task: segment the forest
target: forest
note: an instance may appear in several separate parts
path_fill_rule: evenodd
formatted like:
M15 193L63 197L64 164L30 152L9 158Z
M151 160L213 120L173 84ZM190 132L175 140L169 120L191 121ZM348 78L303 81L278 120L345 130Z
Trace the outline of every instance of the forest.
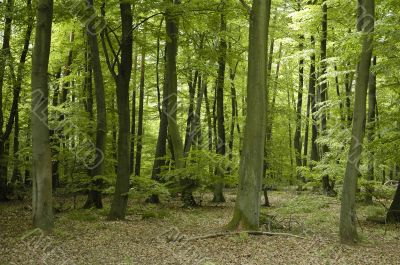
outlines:
M2 0L0 7L0 264L222 264L400 264L400 5L398 0L156 0Z

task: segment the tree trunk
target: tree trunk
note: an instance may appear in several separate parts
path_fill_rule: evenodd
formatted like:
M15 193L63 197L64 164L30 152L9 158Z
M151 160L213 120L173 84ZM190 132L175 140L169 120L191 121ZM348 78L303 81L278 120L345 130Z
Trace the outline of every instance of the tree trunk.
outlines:
M265 135L265 116L266 104L265 100L266 76L266 64L267 50L265 44L268 38L268 22L267 20L270 6L269 1L257 0L253 0L253 4L250 16L249 45L247 92L247 108L246 125L240 165L240 176L238 192L233 217L227 228L231 229L242 228L240 229L258 230L259 226L260 195L263 171Z
M50 230L53 226L52 189L51 155L48 124L48 68L51 39L51 34L53 11L53 0L39 0L37 7L35 43L32 55L32 74L31 78L32 90L32 154L33 169L32 171L33 185L32 198L33 220L34 226L44 230Z
M363 22L363 37L362 47L357 74L355 98L353 117L353 123L351 144L344 178L341 204L340 221L340 234L341 242L351 244L357 241L357 232L356 228L357 220L355 205L356 199L357 180L359 175L359 167L362 151L362 146L365 133L366 113L366 103L368 86L372 52L373 38L372 33L374 29L375 0L364 0L363 3L365 15Z
M310 166L313 167L315 162L319 161L318 146L316 142L318 135L317 110L317 106L316 83L316 77L317 79L316 73L315 60L316 62L315 49L315 39L312 35L311 38L311 45L314 50L313 51L311 55L310 73L309 84L309 94L311 102L312 126L312 131L311 142L312 146L311 155L311 162Z
M128 199L130 171L130 125L129 86L132 68L133 38L132 30L133 20L131 7L131 3L120 3L120 10L122 27L121 50L121 61L118 65L118 73L115 78L116 84L116 88L118 115L118 119L119 123L118 128L118 164L117 177L114 194L109 215L109 220L123 219L125 218Z
M92 184L94 184L94 188L90 190L84 207L89 208L93 207L102 208L102 195L101 190L103 181L94 178L97 176L102 176L104 173L106 145L107 131L107 126L106 105L104 81L101 64L98 44L97 35L91 34L88 29L87 34L90 51L91 64L93 72L95 88L97 118L96 129L96 153L95 160L90 172L91 176L94 180ZM93 0L89 0L88 4L93 7ZM94 27L94 25L90 25L89 29ZM92 30L90 31L94 32L96 31Z
M400 223L400 181L399 181L395 195L392 203L388 211L387 216L387 222L392 223Z
M269 155L270 151L270 147L272 144L272 137L275 108L276 99L278 90L278 83L279 79L281 62L282 52L282 43L280 43L279 48L278 55L278 59L276 67L276 71L272 87L273 93L271 102L269 102L269 89L271 82L267 83L267 87L268 87L266 95L267 104L266 123L266 133L265 137L266 141L264 153L263 180L265 180L267 176L267 171L271 171L271 163ZM267 72L267 80L271 80L272 63L274 47L274 39L272 39L269 53L269 58ZM268 197L268 187L265 183L263 187L264 202L264 206L269 207L270 205Z
M182 140L180 134L177 118L177 63L178 41L179 29L178 31L179 16L173 8L180 4L180 0L167 0L167 2L172 2L173 6L166 10L166 29L167 37L166 48L165 85L167 90L168 108L167 106L168 129L168 135L170 142L173 157L175 164L174 163L175 168L179 169L184 167L184 149ZM182 200L185 206L192 206L196 203L192 194L193 186L192 182L185 179L182 182Z
M194 76L193 81L191 79L189 82L189 105L187 118L186 125L186 130L184 146L184 155L186 158L190 150L192 144L191 141L192 135L191 137L192 126L192 122L194 118L195 112L194 114L195 104L196 88L198 79L199 77L199 73L197 69Z
M14 2L13 0L7 0L6 7L3 38L2 36L3 42L1 50L1 54L2 60L0 60L0 201L7 201L7 194L9 193L7 185L8 180L7 175L8 170L6 165L8 158L5 154L5 144L8 140L8 136L4 135L3 128L4 123L3 104L3 89L6 66L6 63L10 53L10 41L11 37L13 16ZM14 119L11 120L14 122Z
M134 174L135 168L135 152L136 132L136 95L137 83L136 78L137 80L138 60L138 56L137 51L135 51L134 62L133 60L132 86L133 86L132 93L132 100L131 121L131 139L130 160L130 175Z
M226 60L227 46L226 37L227 25L225 11L226 0L221 0L222 9L220 20L220 36L218 65L219 65L217 76L216 95L217 117L217 131L218 129L216 151L220 156L225 156L226 152L226 135L225 130L224 107L224 90L225 82ZM214 188L214 193L213 202L218 203L226 202L223 194L224 186L224 175L225 169L218 165L216 171L218 178L218 180Z
M322 107L321 116L321 134L326 137L327 129L327 113L325 104L328 99L328 81L326 77L327 71L327 57L328 23L328 4L326 0L324 0L322 4L322 11L323 15L322 20L322 28L321 51L321 60L320 64L321 70L320 82L321 100ZM334 189L334 185L331 183L329 175L324 175L322 179L322 183L323 189L327 195L336 195ZM328 145L323 144L321 150L322 152L321 156L330 151Z
M294 146L296 154L296 166L301 168L302 164L301 152L302 150L301 135L302 125L302 111L303 99L304 77L304 59L302 56L299 62L299 84L297 100L296 115L296 124L294 140ZM300 36L300 43L299 48L301 52L303 51L304 47L303 40L304 42L304 36ZM298 174L297 172L297 178L302 181L304 182L304 180L299 172Z
M137 140L136 156L135 169L135 176L140 176L141 163L142 157L143 127L144 102L145 77L145 53L144 48L143 48L141 56L141 70L140 83L139 108L138 119Z
M376 76L375 72L371 71L369 79L368 102L368 116L367 120L368 142L371 143L374 141L375 137L376 107L377 109L377 97ZM367 180L371 182L367 184L366 193L365 199L366 203L371 204L373 203L373 195L372 197L374 191L373 182L375 178L374 174L375 174L374 158L375 154L374 150L370 150L368 157L368 165ZM374 55L373 62L373 66L376 66L377 61L377 57Z

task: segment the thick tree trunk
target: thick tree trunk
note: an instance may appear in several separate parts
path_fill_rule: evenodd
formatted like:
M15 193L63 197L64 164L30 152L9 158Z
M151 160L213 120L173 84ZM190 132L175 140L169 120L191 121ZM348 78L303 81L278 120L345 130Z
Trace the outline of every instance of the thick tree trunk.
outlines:
M372 33L374 29L375 0L363 0L364 11L362 51L360 57L357 73L353 119L352 137L344 179L340 215L340 234L341 242L351 244L357 241L357 232L356 228L357 220L355 204L356 202L356 196L357 182L359 174L359 167L362 151L362 146L365 134L366 114L366 103L368 86L372 53L373 38Z
M37 18L35 43L32 55L32 74L31 78L32 90L32 154L33 169L32 171L33 185L32 198L33 220L34 226L44 230L50 230L53 226L52 189L51 155L48 124L48 68L51 39L51 34L53 11L53 0L39 0L37 7Z
M146 68L145 59L145 53L144 48L143 48L141 56L141 60L140 85L139 89L140 93L139 98L139 107L138 118L137 139L136 155L135 170L135 176L140 176L141 162L142 158L143 128L143 124L144 104L144 100L145 78L145 66Z
M240 175L238 192L233 217L227 228L231 229L242 228L240 229L258 230L259 226L260 195L263 171L265 135L266 132L265 128L266 98L265 92L266 84L266 64L267 50L265 44L268 38L268 14L270 6L269 1L259 0L253 0L253 4L250 16L249 43L248 72L247 89L247 108L246 125L240 165Z
M130 171L130 123L129 88L132 66L133 41L132 26L133 21L131 5L132 4L123 2L124 3L120 3L120 10L122 27L121 50L121 60L118 66L118 73L115 78L116 84L116 88L118 115L118 119L119 123L118 128L118 164L117 177L114 194L109 215L109 220L123 219L125 218L128 199Z
M96 129L96 153L95 160L90 172L92 178L103 175L104 173L106 145L107 131L106 103L105 96L104 77L103 76L100 58L97 35L92 35L89 30L87 34L90 51L91 65L93 72L95 88L97 118ZM101 191L102 185L102 180L93 180L94 188L89 191L88 197L84 207L89 208L93 207L102 208L102 195ZM89 0L89 5L93 7L93 0ZM90 30L95 25L89 25ZM95 32L93 29L91 32Z

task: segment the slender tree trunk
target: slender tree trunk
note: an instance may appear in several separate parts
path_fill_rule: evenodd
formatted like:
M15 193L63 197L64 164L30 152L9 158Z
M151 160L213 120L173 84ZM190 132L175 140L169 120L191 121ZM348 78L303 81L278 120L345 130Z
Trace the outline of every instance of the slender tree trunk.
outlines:
M302 164L301 152L302 150L301 135L302 125L302 111L303 99L304 77L304 58L302 57L299 61L299 84L297 100L296 115L296 124L294 140L294 146L296 154L296 166L301 168ZM304 42L304 36L300 36L300 51L303 51L304 47L303 40ZM296 177L304 182L304 180L301 175L299 172Z
M311 162L310 166L313 167L315 162L319 161L318 145L316 142L318 135L318 124L317 119L318 121L317 112L317 106L316 83L316 71L315 64L316 60L315 51L315 39L312 35L311 38L311 45L314 50L311 55L310 73L309 84L309 94L311 102L312 124L312 133L311 142L312 146L311 155Z
M222 11L220 21L220 34L221 34L219 46L219 52L218 65L219 65L217 77L216 93L217 113L217 131L218 129L216 151L220 156L225 156L226 152L226 134L225 130L224 107L224 90L225 82L226 60L227 46L226 37L227 25L225 11L226 0L221 0L222 7ZM224 175L225 169L218 166L216 172L218 176L218 180L214 188L214 193L213 202L218 203L226 202L223 194L224 186Z
M238 60L234 68L230 68L230 72L231 94L231 109L232 115L230 129L229 144L228 142L229 150L229 160L231 164L233 159L234 140L236 124L239 124L238 117L237 96L235 82L236 73L239 62ZM238 132L239 138L240 136L240 130L239 128ZM231 169L227 170L232 174Z
M91 169L90 173L93 180L94 188L89 191L88 197L84 207L87 208L93 207L102 208L102 195L101 190L103 181L94 178L103 175L105 171L104 169L105 163L106 148L107 128L106 103L105 96L104 80L103 76L99 50L97 35L92 34L89 32L96 32L94 29L95 25L88 25L91 30L87 30L87 34L90 51L91 65L93 72L95 88L96 104L96 114L97 118L96 129L96 154L94 164ZM93 7L93 0L89 0L89 6Z
M322 4L322 11L323 15L322 20L322 28L321 51L321 63L320 61L321 67L320 87L321 95L321 104L325 104L328 99L328 81L326 77L327 71L327 51L328 29L328 4L326 0L324 0ZM329 175L324 175L322 178L322 182L323 190L329 195L336 195L336 192L334 190L334 185L331 183ZM326 106L322 106L321 117L321 134L326 136L327 130L327 115ZM321 154L321 158L325 153L329 152L329 148L327 144L323 144L321 149L322 153Z
M120 5L121 21L122 25L121 29L122 33L121 44L121 60L118 66L118 73L116 76L116 89L118 113L118 119L119 123L118 130L118 164L117 177L114 194L109 215L109 220L123 219L125 218L128 199L130 168L130 125L129 86L132 68L133 38L132 29L133 21L131 4L123 2Z
M131 139L130 160L130 175L134 174L135 168L135 152L136 132L136 98L137 82L136 84L138 65L138 55L136 50L135 53L133 65L133 70L132 77L133 81L132 100L131 121Z
M367 120L368 142L371 143L375 140L375 123L376 119L377 97L376 76L375 72L371 71L369 79L368 102L368 115ZM375 152L371 149L368 158L368 165L367 180L371 182L375 180L375 173L374 160ZM372 195L374 191L373 183L368 183L366 190L366 194L365 201L371 205L373 201ZM377 61L377 57L375 55L372 62L373 66L376 66Z
M366 112L366 103L372 52L373 38L372 33L374 29L375 0L364 0L362 4L364 8L363 33L362 51L360 56L359 65L357 71L356 89L353 118L353 123L351 144L344 179L341 204L340 221L340 237L342 243L354 243L357 239L357 232L356 228L357 220L355 205L356 199L357 180L359 175L359 166L361 157L363 140L365 134Z
M39 0L37 7L37 19L35 39L35 43L32 55L32 74L31 78L32 90L32 154L33 169L32 171L33 177L33 197L32 201L33 217L33 225L43 230L50 230L53 226L52 189L51 155L48 124L48 68L51 39L51 34L53 11L53 0Z
M208 141L208 149L211 153L212 152L213 146L213 132L212 119L211 115L210 104L208 94L208 90L207 83L205 86L204 95L206 111L207 125L208 131L207 129Z
M266 132L265 127L266 98L265 94L266 82L266 66L267 50L266 45L268 37L268 15L270 6L269 1L257 0L253 0L253 4L250 16L249 43L248 74L248 81L247 108L246 125L240 167L240 176L238 192L233 217L228 226L231 229L239 228L253 230L258 230L259 223L260 195L263 171L265 135Z
M14 130L13 149L13 161L14 159L13 166L13 170L11 182L14 184L18 181L18 183L22 181L20 172L19 163L19 154L18 156L19 148L19 129L20 131L19 124L19 111L18 106L16 112L14 119L15 117L14 126Z
M188 154L190 150L191 144L192 146L191 140L192 136L191 133L193 128L192 127L192 122L194 118L195 112L194 114L195 104L196 88L198 79L199 77L199 73L196 69L195 74L193 80L194 81L190 80L189 85L189 104L188 115L186 125L186 134L184 146L184 156L186 157Z
M139 107L138 120L137 141L136 155L135 170L135 176L140 176L141 162L142 158L143 128L143 124L144 104L144 100L145 78L145 54L144 47L141 56L141 69L140 86Z
M292 186L293 178L294 161L293 156L293 148L292 135L293 137L292 128L292 121L291 114L289 114L288 117L288 136L289 142L288 140L289 145L289 149L290 165L290 183ZM290 88L288 88L287 91L287 97L288 109L291 110L292 108L290 98Z
M273 93L271 103L269 99L270 95L269 90L272 82L267 83L267 87L268 87L266 95L267 104L266 123L266 133L265 138L266 138L264 154L263 176L263 180L266 180L267 172L272 170L271 163L270 153L272 142L272 137L275 108L276 99L278 90L278 83L279 79L281 62L282 52L282 43L280 43L279 48L278 55L278 59L276 67L276 71L272 87ZM271 80L272 64L274 39L271 42L269 58L268 66L267 71L267 80ZM264 184L263 188L264 202L264 206L269 207L270 205L268 197L268 185Z
M8 180L7 175L8 170L6 165L7 165L8 158L5 153L5 144L8 140L8 136L3 132L4 119L3 108L3 89L6 65L10 52L10 44L12 28L13 14L14 4L14 0L7 0L6 4L4 28L3 38L3 42L1 50L0 71L0 201L7 201L7 194L9 193L7 185Z
M160 120L158 134L156 149L152 172L152 176L151 176L153 180L160 181L160 176L162 167L166 165L165 157L167 153L167 149L166 147L168 135L168 119L167 115L168 111L168 93L166 85L164 83L162 95L162 102L161 100L161 95L159 100L160 116ZM158 195L152 195L149 199L149 203L159 203L160 201Z

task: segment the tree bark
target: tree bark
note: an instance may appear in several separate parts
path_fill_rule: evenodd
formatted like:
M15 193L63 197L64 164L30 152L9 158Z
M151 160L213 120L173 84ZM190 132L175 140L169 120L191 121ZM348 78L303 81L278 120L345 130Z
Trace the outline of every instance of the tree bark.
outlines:
M374 141L375 137L376 110L377 106L377 97L376 76L375 72L371 71L369 79L368 102L367 133L368 141L370 144ZM375 178L375 171L374 160L375 152L371 149L368 158L368 165L367 180L371 182L367 184L366 190L366 194L365 199L366 203L371 204L373 203L373 195L372 197L374 191L373 182ZM376 66L377 61L377 57L375 55L372 61L373 66Z
M226 153L226 134L225 130L224 107L224 90L225 82L226 60L227 46L226 37L227 25L225 11L225 7L226 3L225 0L221 0L222 10L220 20L220 35L219 51L217 80L216 91L217 120L217 138L216 153L224 157ZM214 193L213 202L218 203L225 202L225 198L223 193L224 187L224 175L225 169L218 165L216 171L218 180L214 188Z
M5 153L5 145L8 140L9 136L5 135L3 131L4 120L3 107L3 89L6 66L6 63L10 54L10 44L12 28L13 14L14 4L14 0L7 0L6 5L5 20L4 25L3 42L1 50L0 71L0 201L7 201L8 187L8 183L7 174L8 170L6 165L7 165L8 158ZM11 121L14 122L14 117Z
M311 55L310 73L309 84L309 93L311 104L312 126L312 131L311 142L312 146L311 155L311 162L310 166L313 167L315 162L319 160L318 146L316 142L318 135L318 126L317 119L318 121L317 112L317 106L316 83L316 69L315 64L316 60L315 51L315 39L312 35L311 38L311 45L314 50Z
M268 37L268 20L270 9L269 1L257 0L253 0L252 10L250 16L249 43L248 71L247 90L247 109L246 124L239 174L240 175L238 192L233 217L227 227L231 229L238 229L236 228L255 230L259 230L259 217L261 184L262 180L264 159L265 129L266 97L265 93L266 83L266 67L267 49L266 45Z
M130 171L130 125L129 86L132 68L133 42L132 26L133 22L131 4L123 2L120 5L120 11L122 27L121 28L122 33L121 44L121 60L118 64L118 73L114 77L116 84L116 88L118 115L118 157L117 176L114 194L108 219L112 220L123 219L125 218L128 199Z
M302 127L302 110L303 100L304 78L304 59L302 56L299 62L299 84L297 100L296 115L296 124L294 140L294 146L296 154L296 166L301 168L302 164L302 160L301 156L302 152L301 133ZM300 43L299 48L301 52L303 51L304 47L303 40L304 42L304 36L300 36ZM304 182L304 180L299 172L298 174L297 172L297 178L302 181Z
M365 134L366 114L366 103L372 52L373 38L372 33L374 29L375 0L364 0L363 3L365 15L363 21L363 34L362 49L359 61L359 65L357 71L356 90L353 117L352 137L344 179L340 215L340 238L342 243L352 244L357 241L357 231L356 227L357 221L356 211L355 207L356 197L357 182L359 174L359 167L362 151L362 146Z
M145 78L145 66L146 68L145 59L145 53L144 48L142 48L141 61L141 71L139 93L140 93L139 98L139 106L138 119L137 140L136 154L135 171L135 176L140 176L141 162L142 158L143 128L143 124L144 104L144 100Z
M328 99L328 81L326 77L327 71L327 51L328 29L328 4L326 0L324 0L322 4L322 11L323 15L322 20L322 28L321 51L321 61L320 65L321 69L320 83L321 99L322 108L321 115L321 134L326 137L327 129L327 112L325 104ZM334 186L331 182L329 175L325 174L322 178L322 183L323 189L327 195L336 195L336 192L334 190ZM321 156L330 151L328 145L324 144L323 143L321 151Z
M53 10L53 0L39 0L37 7L37 19L35 39L35 43L32 56L32 73L31 77L32 91L32 154L33 169L32 171L33 185L32 198L33 220L34 226L43 230L51 230L53 226L52 189L51 155L48 124L48 68L50 51Z
M99 51L97 35L92 34L89 32L96 32L93 30L88 30L87 35L90 51L91 65L93 72L95 88L96 104L96 114L97 118L96 129L96 154L94 164L90 171L91 176L93 179L93 184L94 188L89 191L88 197L84 207L89 208L93 207L102 208L102 195L101 190L103 181L95 178L104 174L106 148L107 128L107 124L106 105L104 81ZM93 7L93 0L89 0L88 4ZM95 26L93 25L89 25L89 29Z

